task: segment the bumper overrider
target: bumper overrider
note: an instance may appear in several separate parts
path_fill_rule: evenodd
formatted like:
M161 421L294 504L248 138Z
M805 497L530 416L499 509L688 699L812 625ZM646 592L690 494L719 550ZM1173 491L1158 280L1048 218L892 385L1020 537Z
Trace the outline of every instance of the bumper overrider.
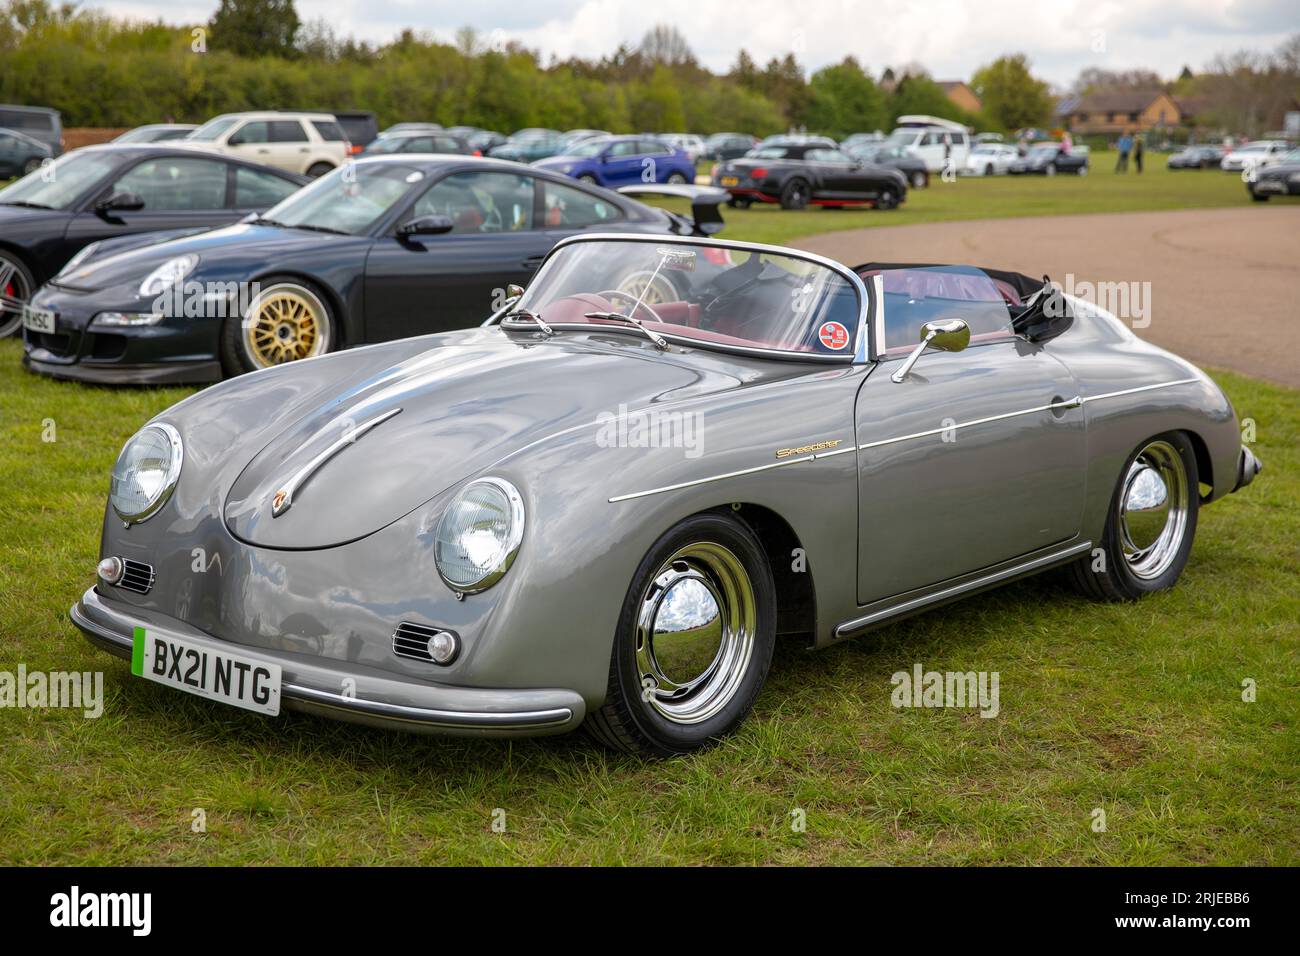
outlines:
M490 689L453 686L351 669L341 662L225 642L168 615L131 605L126 614L92 586L70 610L71 619L92 644L128 661L132 658L134 628L144 626L151 635L176 638L215 651L237 651L241 657L257 663L277 664L282 668L281 700L283 707L340 720L384 728L426 733L472 736L532 736L567 732L580 725L585 715L585 701L576 691L561 689Z
M1236 481L1231 491L1235 492L1249 485L1262 470L1263 466L1261 461L1247 447L1242 446L1239 456Z
M216 349L220 322L182 317L164 317L157 325L102 327L92 320L102 310L91 303L89 296L46 287L33 298L31 306L53 312L57 326L54 334L23 329L24 346L23 365L31 371L56 378L102 384L202 384L221 380L222 372ZM138 303L122 310L138 309Z

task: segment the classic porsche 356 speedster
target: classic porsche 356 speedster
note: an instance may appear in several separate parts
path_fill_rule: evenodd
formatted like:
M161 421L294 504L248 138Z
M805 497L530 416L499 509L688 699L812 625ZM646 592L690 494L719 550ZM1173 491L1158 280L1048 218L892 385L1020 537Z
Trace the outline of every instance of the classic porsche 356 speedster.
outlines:
M1199 508L1250 483L1261 466L1241 442L1232 405L1200 369L1137 338L1113 316L1026 275L988 269L872 263L853 268L796 250L690 237L611 235L568 239L553 250L533 281L479 328L376 344L267 369L214 386L161 413L129 440L113 469L97 581L72 608L72 618L92 642L131 661L135 675L266 715L290 708L381 726L480 735L563 733L584 724L607 745L658 756L690 752L736 729L761 690L778 636L821 647L907 615L1049 568L1065 566L1088 595L1122 601L1174 585L1190 556Z

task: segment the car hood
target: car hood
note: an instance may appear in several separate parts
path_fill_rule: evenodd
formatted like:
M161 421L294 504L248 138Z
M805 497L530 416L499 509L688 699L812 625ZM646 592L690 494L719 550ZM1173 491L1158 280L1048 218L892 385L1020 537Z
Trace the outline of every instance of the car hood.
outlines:
M65 211L8 205L0 205L0 236L14 237L13 229L32 223L49 221L53 218L70 218L71 214Z
M1293 164L1275 165L1271 166L1259 172L1258 175L1259 179L1271 178L1283 179L1300 172L1300 164Z
M391 367L316 406L289 423L248 460L230 488L224 504L224 523L235 537L253 545L284 549L315 549L341 545L374 532L399 519L447 489L532 444L570 428L587 426L627 409L738 387L743 379L716 362L653 352L622 334L566 336L541 345L495 328L448 336L440 345ZM296 487L289 508L272 517L274 496L304 470L311 475Z
M155 268L174 257L189 254L198 254L200 270L218 263L231 270L260 270L274 257L286 251L297 251L307 246L323 251L330 243L353 242L359 237L344 236L244 223L226 227L127 250L90 259L71 273L59 278L57 286L79 292L94 293L125 284L138 284Z

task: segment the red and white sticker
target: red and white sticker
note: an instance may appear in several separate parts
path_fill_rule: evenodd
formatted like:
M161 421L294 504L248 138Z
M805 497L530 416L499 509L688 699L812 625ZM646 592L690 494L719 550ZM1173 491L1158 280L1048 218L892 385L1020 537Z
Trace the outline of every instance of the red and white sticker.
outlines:
M849 345L849 332L844 325L836 321L827 321L822 324L818 331L818 336L822 345L829 349L837 351L842 350Z

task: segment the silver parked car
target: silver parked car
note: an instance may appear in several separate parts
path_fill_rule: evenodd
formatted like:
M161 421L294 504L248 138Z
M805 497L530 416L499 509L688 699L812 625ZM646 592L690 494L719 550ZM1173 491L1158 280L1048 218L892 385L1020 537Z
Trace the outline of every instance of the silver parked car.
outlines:
M736 729L759 694L780 636L823 647L899 618L1047 568L1066 566L1089 595L1128 600L1174 585L1189 557L1200 507L1251 482L1260 464L1241 444L1232 405L1194 365L1136 338L1112 316L1022 274L951 266L845 265L792 249L688 237L613 235L565 240L552 251L526 291L517 288L483 327L356 348L253 373L209 388L157 416L128 442L113 469L97 581L71 610L90 641L128 660L138 677L272 716L285 707L391 728L480 735L561 733L583 725L610 746L659 756L690 752Z

